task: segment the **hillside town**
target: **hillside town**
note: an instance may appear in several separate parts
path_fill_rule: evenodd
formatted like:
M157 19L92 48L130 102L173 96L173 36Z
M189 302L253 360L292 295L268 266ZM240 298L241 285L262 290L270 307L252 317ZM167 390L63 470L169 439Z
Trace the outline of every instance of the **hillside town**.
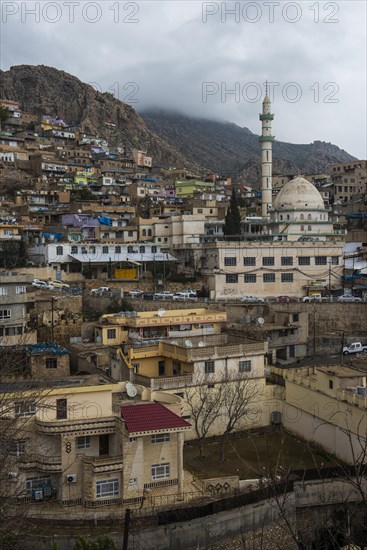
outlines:
M104 120L112 141L56 114L25 112L19 99L0 99L0 341L1 501L10 534L28 521L66 521L72 517L93 526L126 519L122 543L127 550L130 513L133 527L145 512L160 511L161 526L184 511L191 522L190 509L216 502L217 512L226 510L225 499L241 499L244 504L259 502L260 480L290 483L290 475L311 471L295 480L295 508L309 506L313 489L336 466L347 472L348 529L357 549L367 545L358 510L366 510L367 420L367 159L333 164L327 174L274 174L272 163L272 106L266 90L260 117L261 182L249 185L225 174L161 165L150 151L127 146L114 135L115 120ZM294 438L293 450L299 445L315 453L309 463L269 463L265 453L259 452L256 468L240 450L240 437L278 437L281 433ZM284 509L259 512L258 523L284 520ZM339 492L331 484L315 497L314 507ZM212 444L219 457L211 471L206 463ZM147 531L135 529L130 540L144 542ZM192 548L165 541L159 548Z

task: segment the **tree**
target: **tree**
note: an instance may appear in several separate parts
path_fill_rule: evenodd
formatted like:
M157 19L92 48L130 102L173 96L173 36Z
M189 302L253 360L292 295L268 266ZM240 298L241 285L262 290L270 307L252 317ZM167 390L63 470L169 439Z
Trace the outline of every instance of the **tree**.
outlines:
M0 132L2 129L3 124L10 116L10 111L7 107L3 106L0 105Z
M225 222L223 228L223 234L231 240L236 240L241 233L241 217L236 195L234 188L233 187L229 206L225 218Z
M213 387L209 386L204 373L197 378L197 385L185 388L184 398L189 408L191 419L195 432L200 444L200 458L204 458L204 447L205 439L208 435L213 425L218 418L220 413L222 398L222 384L217 384Z

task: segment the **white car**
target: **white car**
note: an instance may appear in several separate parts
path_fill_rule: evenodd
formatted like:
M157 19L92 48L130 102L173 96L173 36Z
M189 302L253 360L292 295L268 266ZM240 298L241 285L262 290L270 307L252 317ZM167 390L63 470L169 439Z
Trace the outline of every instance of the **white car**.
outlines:
M192 299L196 299L196 292L191 290L182 290L184 291L179 291L174 294L172 299L175 301L181 301L189 299L194 300Z
M144 292L137 289L135 289L130 291L129 290L128 295L131 297L138 297L142 295L143 293Z
M70 285L65 283L61 281L52 281L48 284L51 284L54 288L58 289L58 288L62 289L63 288L70 288Z
M55 288L52 284L38 279L34 279L33 283L32 281L32 286L39 289L50 290L54 290Z
M339 297L338 296L337 301L340 302L349 303L358 302L362 302L362 300L361 298L350 295L343 295Z
M241 302L256 303L256 302L261 303L265 302L264 301L264 299L260 297L250 295L246 295L241 298Z
M110 287L98 287L100 288L95 288L91 290L91 294L96 296L100 296L109 294L111 290Z

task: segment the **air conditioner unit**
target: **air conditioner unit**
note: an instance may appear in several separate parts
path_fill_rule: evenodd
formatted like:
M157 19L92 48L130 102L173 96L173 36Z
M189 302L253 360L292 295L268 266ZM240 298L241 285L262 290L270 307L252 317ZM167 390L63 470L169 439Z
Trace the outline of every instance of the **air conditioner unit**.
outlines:
M8 472L8 479L11 481L15 481L17 480L18 474L17 472Z
M68 474L70 475L66 475L66 479L67 483L76 483L77 479L77 475L75 474Z

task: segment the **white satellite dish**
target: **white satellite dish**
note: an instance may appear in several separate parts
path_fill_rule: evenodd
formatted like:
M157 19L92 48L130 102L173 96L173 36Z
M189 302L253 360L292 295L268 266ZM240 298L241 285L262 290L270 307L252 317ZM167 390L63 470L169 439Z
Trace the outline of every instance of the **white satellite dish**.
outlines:
M82 209L78 209L78 213L81 214L82 213Z
M185 340L185 347L190 348L194 347L193 346L192 341L190 340Z
M128 396L131 397L135 397L137 394L137 390L135 386L131 383L127 383L126 386L126 391Z
M157 316L159 317L163 317L165 315L166 311L166 310L162 308L157 311Z
M257 322L261 325L263 325L265 322L264 318L260 317L257 319Z
M205 347L205 342L203 341L199 341L198 343L198 347L203 348L201 347Z

